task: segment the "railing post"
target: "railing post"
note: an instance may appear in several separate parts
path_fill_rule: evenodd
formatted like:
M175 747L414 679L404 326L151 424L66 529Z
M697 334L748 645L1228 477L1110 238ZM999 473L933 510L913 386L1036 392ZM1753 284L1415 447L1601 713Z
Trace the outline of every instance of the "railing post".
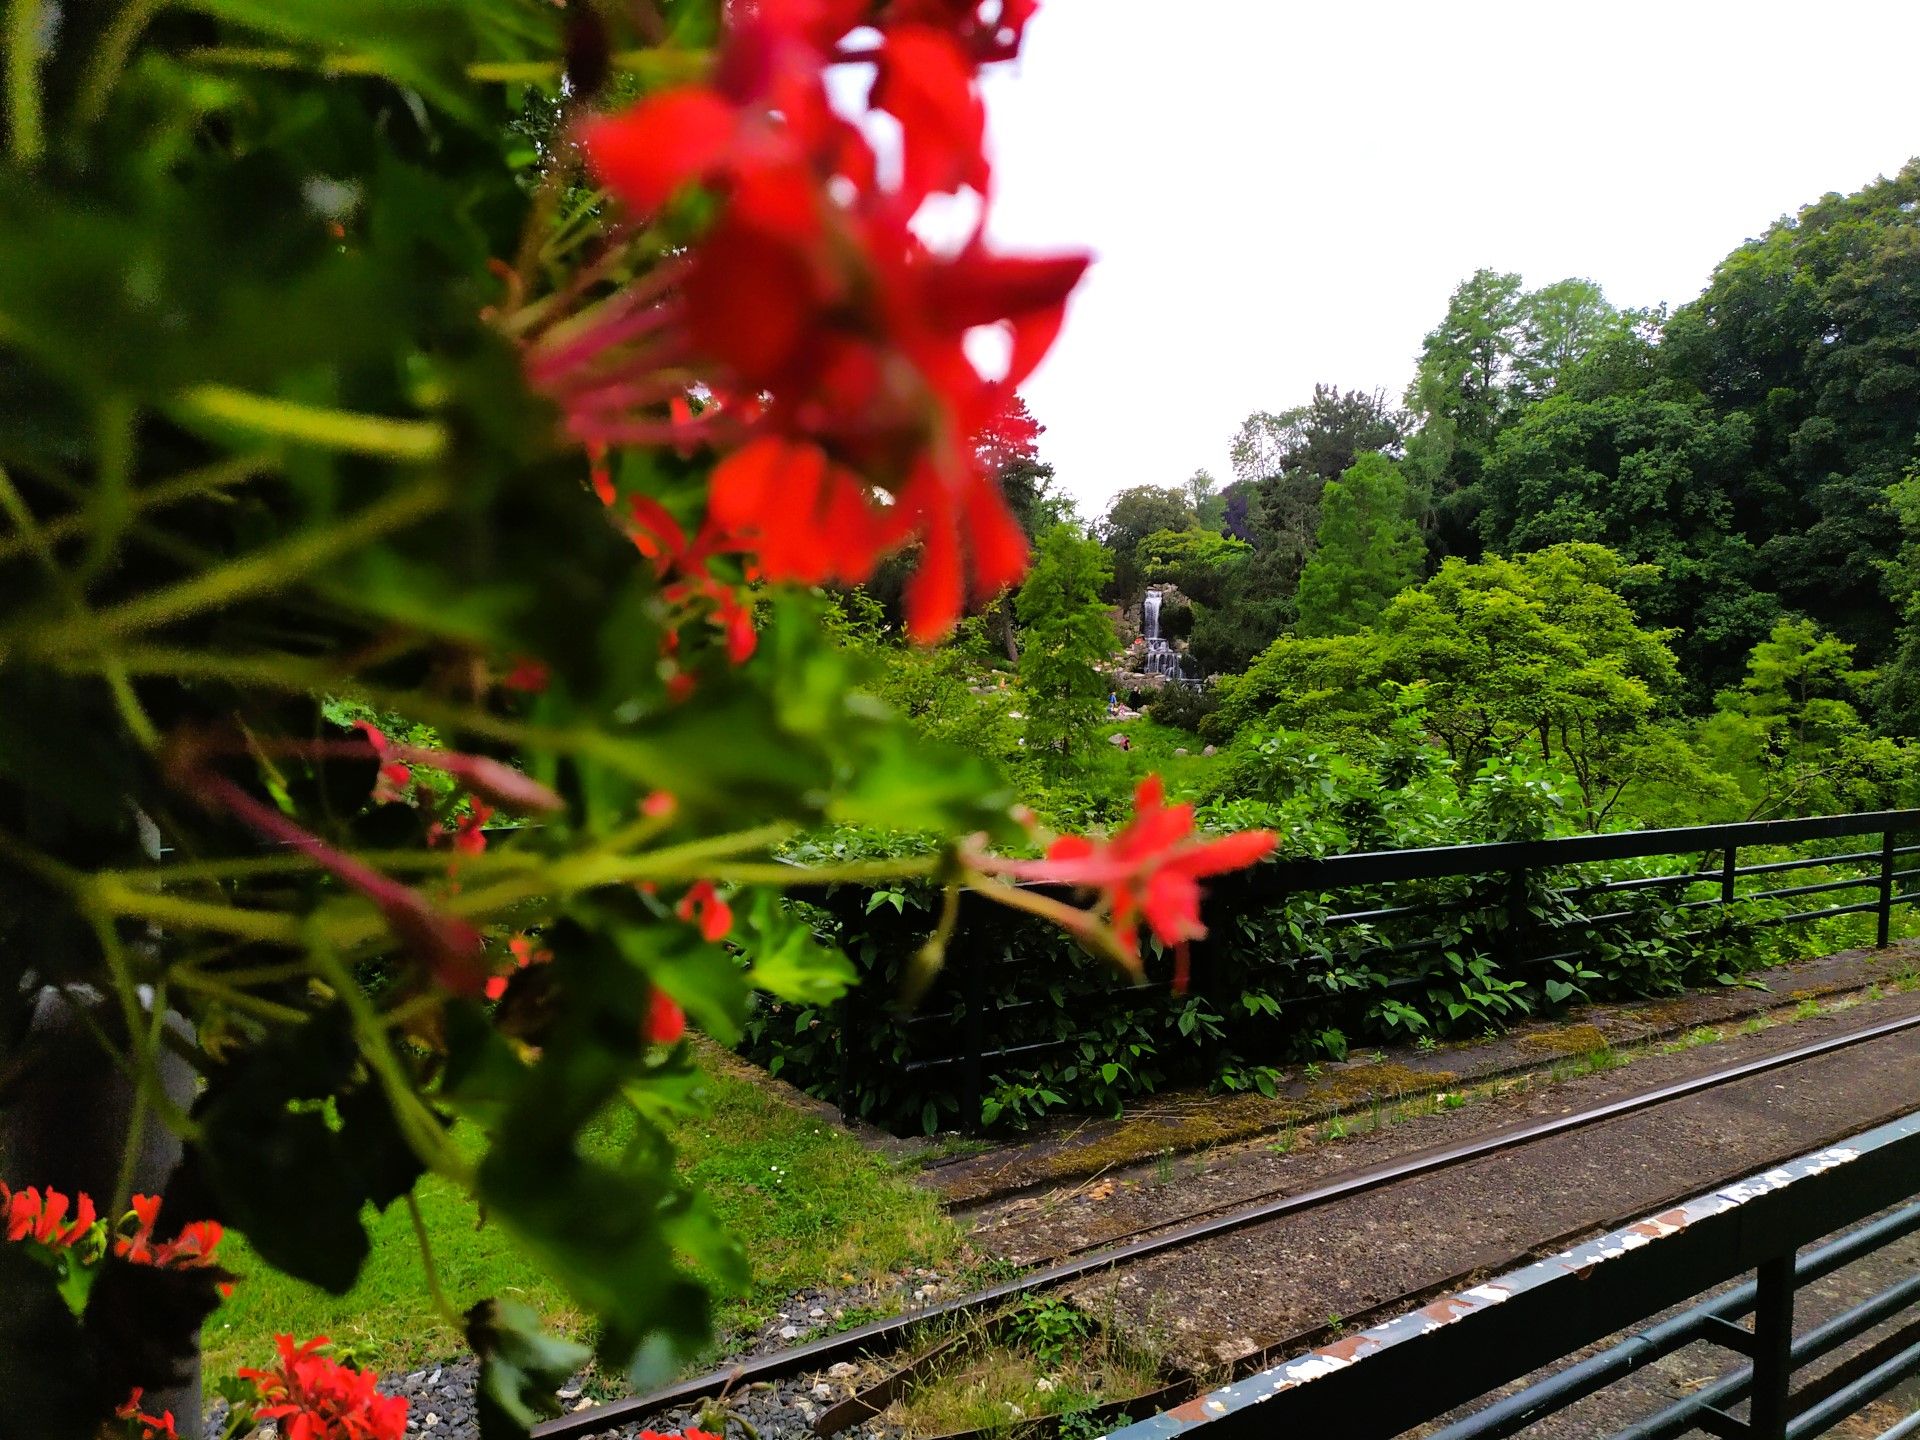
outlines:
M962 1122L965 1133L976 1134L982 1128L981 1112L983 1081L983 1052L985 1045L981 949L972 946L963 959L963 1042L965 1049L963 1068Z
M1791 1353L1795 1288L1795 1256L1791 1251L1757 1266L1757 1294L1753 1325L1753 1375L1747 1435L1753 1440L1785 1440L1789 1416L1789 1394L1793 1365Z
M1505 977L1511 979L1520 968L1522 955L1520 930L1524 890L1523 871L1517 868L1507 872L1505 887L1505 922L1496 952Z
M1877 920L1877 947L1884 948L1890 944L1891 916L1894 893L1895 845L1895 832L1890 828L1884 833L1881 855Z
M861 987L857 981L845 993L836 1007L838 1054L838 1110L843 1122L852 1121L855 1083L855 1068L853 1052L854 1039L857 1029L855 1011L855 997Z
M1724 913L1734 903L1737 877L1737 846L1729 843L1724 850L1721 874L1720 904Z

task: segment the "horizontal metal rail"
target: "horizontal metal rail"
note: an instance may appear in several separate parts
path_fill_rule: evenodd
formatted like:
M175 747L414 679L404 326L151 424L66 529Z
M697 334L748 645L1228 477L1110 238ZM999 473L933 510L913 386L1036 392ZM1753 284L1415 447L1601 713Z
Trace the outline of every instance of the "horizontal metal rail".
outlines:
M1310 891L1412 879L1429 879L1547 869L1597 861L1633 859L1739 847L1781 845L1826 838L1920 830L1920 810L1911 809L1783 820L1622 832L1570 837L1352 854L1271 862L1256 872L1261 890Z
M1664 1321L1511 1396L1501 1398L1468 1418L1431 1433L1425 1440L1501 1440L1698 1340L1713 1338L1716 1327L1753 1311L1758 1282L1749 1280L1721 1296ZM1911 1205L1796 1259L1794 1273L1797 1285L1809 1284L1920 1229L1920 1205ZM1915 1276L1824 1324L1795 1342L1791 1353L1797 1366L1821 1357L1920 1299L1920 1276ZM1702 1403L1722 1410L1747 1398L1752 1374L1750 1367L1719 1381L1613 1438L1617 1440L1667 1440L1692 1428Z
M1328 912L1311 918L1327 956L1283 940L1270 972L1243 954L1233 962L1269 992L1264 1014L1291 1018L1309 1010L1327 1012L1313 1025L1347 1024L1336 1012L1356 997L1414 996L1451 980L1433 957L1458 949L1463 959L1492 964L1498 977L1532 984L1602 953L1608 936L1685 915L1685 937L1712 944L1742 929L1771 929L1878 912L1877 943L1888 944L1895 910L1920 898L1905 890L1920 868L1895 864L1901 855L1920 854L1920 844L1899 844L1904 832L1920 833L1920 809L1270 861L1216 886L1214 929L1226 930L1219 911L1261 906L1282 895L1325 904ZM901 1041L893 1055L868 1056L858 1043L857 998L840 1008L840 1104L854 1114L859 1077L952 1075L944 1105L958 1100L961 1123L974 1128L994 1076L1017 1081L1075 1042L1049 1033L1046 1016L1059 1002L1035 994L990 1007L984 997L1024 964L1015 945L990 944L983 963L951 966L944 993L965 990L963 1001L922 1014L886 1018ZM1195 993L1210 1000L1244 1036L1266 1021L1237 1011L1235 993L1209 991L1209 942L1194 948ZM1741 862L1741 848L1851 839L1833 853ZM1376 973L1352 993L1315 984L1316 974L1332 967L1368 967ZM1679 857L1671 874L1594 874L1591 867ZM1131 995L1168 993L1159 982L1101 991L1097 1004L1123 1006ZM1528 894L1554 896L1580 913L1530 912ZM1762 914L1792 901L1829 894L1845 902ZM1588 913L1579 908L1594 896L1619 896L1619 903ZM1750 886L1823 868L1804 883ZM1861 836L1878 836L1878 848L1860 847ZM1729 932L1712 914L1717 911L1737 928Z
M1850 863L1877 862L1882 858L1882 850L1852 852L1839 855L1795 858L1783 861L1733 867L1733 873L1737 876L1781 873L1827 865Z
M1274 1435L1388 1437L1433 1420L1682 1302L1752 1272L1755 1278L1449 1424L1431 1440L1500 1440L1685 1344L1705 1340L1749 1359L1751 1364L1620 1433L1613 1440L1665 1440L1694 1429L1749 1440L1798 1440L1823 1432L1920 1369L1920 1321L1901 1327L1794 1392L1795 1371L1906 1313L1920 1291L1920 1276L1904 1279L1796 1338L1792 1332L1792 1296L1798 1287L1920 1228L1920 1207L1910 1204L1920 1175L1920 1114L1913 1114L1658 1212L1645 1219L1329 1344L1118 1432L1113 1440L1166 1440L1204 1429L1202 1440L1252 1440ZM1799 1248L1892 1207L1901 1210L1797 1259ZM1744 1397L1752 1402L1747 1420L1733 1419L1727 1408ZM1751 1329L1733 1322L1752 1312Z

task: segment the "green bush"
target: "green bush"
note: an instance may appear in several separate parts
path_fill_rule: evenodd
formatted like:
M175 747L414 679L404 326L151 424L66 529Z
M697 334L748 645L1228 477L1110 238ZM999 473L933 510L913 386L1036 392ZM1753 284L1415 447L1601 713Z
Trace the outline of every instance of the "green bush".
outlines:
M1217 710L1220 701L1216 692L1211 686L1170 685L1164 687L1147 705L1146 711L1156 723L1198 734L1205 720Z

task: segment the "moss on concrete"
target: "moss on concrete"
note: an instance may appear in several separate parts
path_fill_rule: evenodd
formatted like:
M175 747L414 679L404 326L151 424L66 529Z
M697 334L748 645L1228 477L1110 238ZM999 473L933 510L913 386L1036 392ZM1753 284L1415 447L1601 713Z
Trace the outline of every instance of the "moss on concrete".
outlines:
M1609 1048L1610 1039L1594 1024L1584 1024L1537 1031L1520 1036L1518 1042L1522 1048L1534 1052L1565 1056L1582 1055Z
M1339 1108L1373 1099L1391 1098L1444 1088L1458 1078L1454 1071L1417 1069L1398 1063L1380 1062L1339 1071L1327 1077L1306 1093L1315 1111Z
M1031 1156L1021 1165L1021 1184L1091 1175L1171 1152L1185 1153L1211 1146L1246 1139L1307 1117L1313 1109L1291 1101L1246 1094L1213 1100L1208 1106L1178 1115L1151 1115L1124 1120L1098 1139Z

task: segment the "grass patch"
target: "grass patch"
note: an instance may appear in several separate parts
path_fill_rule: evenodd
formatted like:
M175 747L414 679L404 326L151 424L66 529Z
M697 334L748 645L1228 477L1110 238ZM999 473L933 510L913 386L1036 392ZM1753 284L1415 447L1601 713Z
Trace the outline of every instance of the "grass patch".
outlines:
M1004 1432L1036 1417L1073 1415L1105 1403L1148 1393L1163 1382L1157 1360L1117 1339L1114 1333L1064 1301L1040 1300L1008 1314L999 1323L976 1335L886 1412L885 1419L911 1436L937 1436L969 1431Z
M716 1318L721 1335L759 1329L797 1289L872 1281L909 1265L946 1266L961 1250L960 1233L934 1199L846 1135L749 1080L724 1072L704 1056L706 1113L671 1127L681 1171L695 1182L749 1255L754 1279L747 1294L720 1299ZM276 1333L325 1334L354 1346L364 1361L386 1370L409 1368L463 1351L463 1340L436 1316L425 1293L418 1251L403 1203L382 1215L366 1214L372 1250L353 1291L338 1298L265 1268L237 1234L225 1241L221 1257L245 1279L204 1330L209 1374L267 1359ZM417 1195L445 1289L457 1308L499 1293L531 1305L562 1331L582 1335L586 1320L499 1227L486 1225L455 1187L429 1176ZM622 1116L588 1134L587 1149L612 1158L631 1132ZM479 1149L479 1136L463 1128L455 1136L471 1151Z

